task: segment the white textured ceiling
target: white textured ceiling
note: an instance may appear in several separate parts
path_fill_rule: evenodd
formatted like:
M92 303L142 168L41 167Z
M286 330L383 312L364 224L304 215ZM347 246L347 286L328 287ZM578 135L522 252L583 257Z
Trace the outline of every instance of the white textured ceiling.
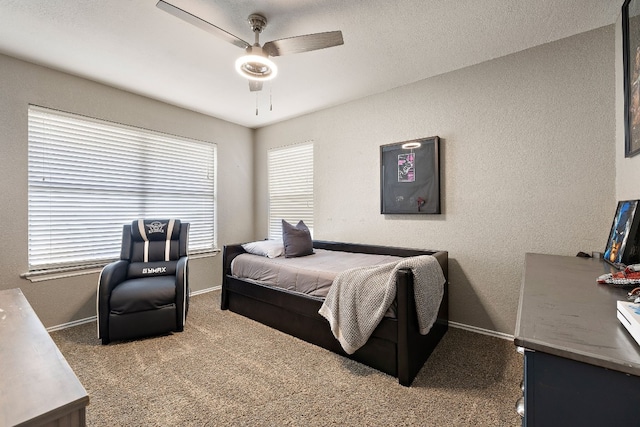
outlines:
M249 92L247 81L234 71L234 60L243 54L242 50L157 8L154 0L0 0L0 52L253 128L258 127L384 91L440 74L614 23L620 12L622 0L216 0L167 0L173 4L205 19L246 41L253 42L253 36L246 20L249 14L259 12L266 16L268 24L261 36L261 42L317 32L342 30L344 46L274 58L280 73L258 96ZM268 111L270 96L274 110Z

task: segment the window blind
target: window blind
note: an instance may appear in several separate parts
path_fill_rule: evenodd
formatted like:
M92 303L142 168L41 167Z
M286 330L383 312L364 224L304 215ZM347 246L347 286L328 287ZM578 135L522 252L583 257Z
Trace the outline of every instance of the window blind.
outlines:
M138 218L176 218L190 223L189 253L209 251L215 249L216 159L216 145L152 131L33 106L28 106L28 246L30 271L69 266L95 264L118 258L120 253L122 226Z
M280 148L269 149L268 157L269 225L268 223L269 239L280 239L282 235L281 228L281 220L283 219L295 225L299 220L303 220L313 234L314 199L313 184L313 142L299 144Z

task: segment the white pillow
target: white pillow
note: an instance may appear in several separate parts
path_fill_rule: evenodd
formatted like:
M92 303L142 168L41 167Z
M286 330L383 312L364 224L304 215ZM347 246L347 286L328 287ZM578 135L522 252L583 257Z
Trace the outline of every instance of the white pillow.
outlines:
M242 246L245 251L252 254L256 255L265 256L271 258L275 258L284 255L284 245L282 240L264 240L262 241L257 241L243 244Z

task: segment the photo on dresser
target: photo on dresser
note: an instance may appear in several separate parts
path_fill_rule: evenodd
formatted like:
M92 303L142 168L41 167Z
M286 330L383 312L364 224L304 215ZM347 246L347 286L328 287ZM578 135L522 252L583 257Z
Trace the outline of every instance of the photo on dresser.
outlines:
M623 268L627 265L640 262L640 253L638 227L638 223L640 220L640 213L638 213L638 204L639 200L628 200L618 202L611 229L604 253L604 260L618 268Z

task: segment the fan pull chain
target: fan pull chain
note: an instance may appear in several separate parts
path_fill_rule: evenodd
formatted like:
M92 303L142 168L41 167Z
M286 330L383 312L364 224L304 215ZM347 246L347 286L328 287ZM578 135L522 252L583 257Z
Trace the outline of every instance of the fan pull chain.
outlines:
M258 116L258 92L256 92L256 104L255 115Z
M272 96L272 89L270 86L270 111L273 111Z

